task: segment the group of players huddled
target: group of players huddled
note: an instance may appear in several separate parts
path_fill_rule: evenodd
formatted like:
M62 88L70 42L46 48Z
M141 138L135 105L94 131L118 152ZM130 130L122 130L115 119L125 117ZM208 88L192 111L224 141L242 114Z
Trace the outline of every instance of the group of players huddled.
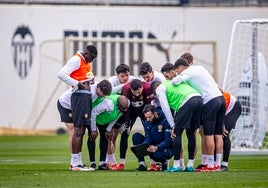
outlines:
M194 172L227 171L231 145L229 135L241 113L241 105L235 97L221 89L206 69L199 65L193 65L193 56L186 51L174 64L168 62L162 66L161 73L154 70L148 62L142 62L139 67L140 77L131 76L129 66L123 63L118 65L115 70L116 75L96 83L90 65L97 56L97 48L93 45L88 45L83 51L79 51L72 57L68 61L58 73L58 78L71 87L60 95L57 105L61 120L65 124L69 134L69 146L71 157L69 170L76 171L111 170L120 171L126 169L126 152L128 148L128 138L137 118L141 120L144 130L144 134L134 133L132 137L133 145L148 144L147 153L150 158L150 168L147 167L143 156L137 156L139 165L135 170L142 171L156 171L161 170L167 172ZM83 137L87 128L88 135L87 144L90 162L88 168L82 161L82 149ZM201 137L201 164L196 167L194 163L197 152L196 133L198 129ZM187 165L184 164L182 137L183 130L185 131L188 143L187 147L188 153ZM120 133L120 159L118 163L115 156L116 140ZM96 139L99 134L99 146L100 154L98 168L95 159ZM173 164L168 164L173 157Z

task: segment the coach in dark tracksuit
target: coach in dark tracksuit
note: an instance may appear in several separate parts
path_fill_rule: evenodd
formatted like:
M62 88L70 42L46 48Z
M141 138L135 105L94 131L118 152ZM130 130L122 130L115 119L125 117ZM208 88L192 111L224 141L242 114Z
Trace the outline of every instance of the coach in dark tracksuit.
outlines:
M167 167L167 160L168 160L173 157L173 142L171 136L171 128L164 115L161 109L154 106L150 104L149 104L144 107L143 112L143 113L145 117L145 125L144 123L145 136L144 136L140 133L134 133L132 138L133 144L134 145L142 144L143 143L147 143L151 146L146 150L153 153L149 155L151 159L152 159L157 162L161 162L162 164L162 170L165 170ZM137 159L141 163L137 169L137 170L142 171L143 171L147 170L145 162L144 157L140 158ZM151 168L152 170L152 165L156 165L155 164L151 164Z

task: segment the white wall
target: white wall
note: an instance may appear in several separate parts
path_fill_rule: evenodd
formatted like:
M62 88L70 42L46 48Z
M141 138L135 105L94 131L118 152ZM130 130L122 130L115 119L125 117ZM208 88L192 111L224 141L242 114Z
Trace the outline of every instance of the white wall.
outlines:
M161 8L157 7L126 7L62 6L12 5L0 5L0 19L1 28L0 43L1 49L0 56L2 60L0 72L1 87L0 104L0 127L32 128L41 129L55 129L62 125L60 122L58 112L56 108L57 97L65 90L66 86L62 84L59 89L54 90L58 82L56 75L58 70L62 67L63 55L63 47L62 43L48 45L42 50L58 59L58 62L45 58L41 54L40 46L42 42L53 39L63 39L64 31L70 30L77 31L82 38L84 30L91 36L93 31L97 31L98 37L104 31L123 31L127 39L129 31L142 31L144 36L151 32L155 34L159 40L168 40L176 29L177 34L174 40L212 40L217 42L218 48L218 78L216 78L221 85L223 80L229 45L233 22L238 19L268 18L268 8L185 8L177 7L171 8L165 7ZM33 51L33 59L32 66L27 76L23 79L19 77L15 69L13 60L14 56L14 49L12 45L13 36L16 30L20 26L26 26L31 30L34 42ZM145 54L145 58L158 70L160 69L159 62L164 62L161 58L156 63L153 58L156 52L152 51ZM24 60L30 60L26 52L19 57ZM43 108L47 100L51 100L45 111ZM36 117L42 117L37 121Z

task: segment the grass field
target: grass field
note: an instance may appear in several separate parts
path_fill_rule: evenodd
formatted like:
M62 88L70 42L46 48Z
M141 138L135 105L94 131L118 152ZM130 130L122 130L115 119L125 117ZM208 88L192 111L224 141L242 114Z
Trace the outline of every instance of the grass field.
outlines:
M106 187L147 187L157 188L168 187L233 187L268 187L268 155L231 155L229 163L229 172L202 172L188 173L184 172L178 173L152 172L135 172L134 170L138 164L133 154L128 149L125 171L99 171L99 170L88 172L73 172L68 170L69 160L70 161L67 143L68 139L68 135L62 135L58 136L0 136L0 188L11 187ZM88 166L88 156L86 146L83 149L83 157L84 161ZM200 151L196 160L196 165L200 164ZM98 151L95 159L98 159ZM119 156L117 151L117 157Z

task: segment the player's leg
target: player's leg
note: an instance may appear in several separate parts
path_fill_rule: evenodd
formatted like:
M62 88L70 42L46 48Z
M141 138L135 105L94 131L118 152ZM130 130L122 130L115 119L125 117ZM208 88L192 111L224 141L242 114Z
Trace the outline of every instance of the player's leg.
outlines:
M196 167L197 170L202 170L206 165L207 167L208 161L208 157L206 144L204 134L204 130L203 125L200 125L199 129L199 133L201 140L201 164Z
M110 169L115 170L116 170L117 166L117 164L115 156L115 152L116 140L118 136L118 128L114 128L112 129L113 133L112 140L109 140L108 143L108 148L106 156L106 164Z
M194 170L194 154L196 141L195 136L195 129L189 128L191 129L186 129L186 133L188 142L188 160L187 165L185 169L185 171L189 172L193 172Z
M173 166L169 166L171 167L165 172L178 172L182 171L181 167L180 166L180 153L182 146L182 137L181 137L184 130L184 128L180 128L177 126L175 126L174 132L176 135L176 136L174 140L174 149L173 153L174 157Z
M217 113L217 117L216 122L214 135L215 137L215 149L216 155L215 166L215 170L218 171L220 170L221 162L223 147L223 127L225 114L226 108L225 99L224 101L223 95L222 97L218 97L218 104L220 107L220 108Z
M62 122L64 122L69 136L68 143L70 154L71 156L72 152L72 141L74 130L74 126L72 116L72 111L69 109L64 108L60 103L58 100L57 105L57 107L60 115L61 121ZM69 168L70 170L72 169L72 165L70 164Z
M231 147L231 141L229 135L230 132L228 132L232 130L228 129L230 130L226 129L227 132L224 134L223 139L223 160L221 164L221 169L225 171L229 170L228 169L228 164L229 158Z
M228 169L228 163L230 154L231 146L230 134L233 128L234 130L236 123L238 119L241 114L242 109L241 105L239 101L236 101L235 105L234 106L230 112L225 116L224 121L224 126L226 131L224 131L225 133L223 137L223 159L221 165L221 170L223 171L227 171Z
M121 134L120 145L120 165L119 163L120 169L117 170L123 170L125 167L125 163L126 153L128 146L128 139L129 135L127 131L125 131Z
M69 136L68 142L70 153L72 153L72 140L74 132L74 127L73 123L65 123L66 128Z
M95 157L96 145L95 138L94 140L90 138L91 130L89 126L87 127L88 129L88 134L87 145L89 157L90 166L92 169L96 169L96 162Z
M125 131L121 132L120 147L120 163L117 169L118 170L124 170L125 166L126 150L127 152L128 144L128 140L129 134L130 132L126 129ZM125 122L129 124L130 125L126 125L130 128L127 128L131 131L134 124L139 114L137 114L136 112L130 116L130 122L126 122L125 120ZM131 111L133 112L133 108Z
M106 156L108 147L108 141L105 135L106 131L106 129L107 125L97 125L100 135L99 147L100 151L99 167L97 168L100 170L109 170L109 169L106 164L105 161Z
M112 130L113 132L113 136L111 141L108 141L108 148L106 158L106 165L107 163L111 164L111 165L110 169L115 170L117 170L118 167L115 155L116 143L117 138L119 133L119 130L122 125L125 121L124 115L120 117L115 124Z
M113 129L113 137L112 142L113 146L111 154L112 152L112 154L111 161L110 159L112 165L117 164L116 157L115 156L116 144L119 133L119 129L115 129L117 128Z
M186 134L188 141L188 160L187 165L184 171L191 172L195 171L194 166L194 161L196 146L196 129L199 128L201 115L202 107L203 100L202 100L201 96L199 97L196 96L189 99L188 103L185 103L189 106L188 107L187 113L189 117L189 123L185 122L184 125L186 129Z
M216 124L217 112L219 108L217 104L217 100L215 99L213 99L204 105L203 106L202 114L203 120L204 140L205 146L206 144L208 163L206 167L205 165L205 171L214 171L214 157L215 143L214 136L215 128Z
M72 142L72 157L71 164L73 168L74 171L88 170L88 168L86 169L83 168L83 164L81 156L82 156L82 146L83 138L85 131L86 125L90 125L91 109L91 96L89 92L85 90L79 90L75 92L74 92L71 97L71 105L73 116L74 128L74 132Z

